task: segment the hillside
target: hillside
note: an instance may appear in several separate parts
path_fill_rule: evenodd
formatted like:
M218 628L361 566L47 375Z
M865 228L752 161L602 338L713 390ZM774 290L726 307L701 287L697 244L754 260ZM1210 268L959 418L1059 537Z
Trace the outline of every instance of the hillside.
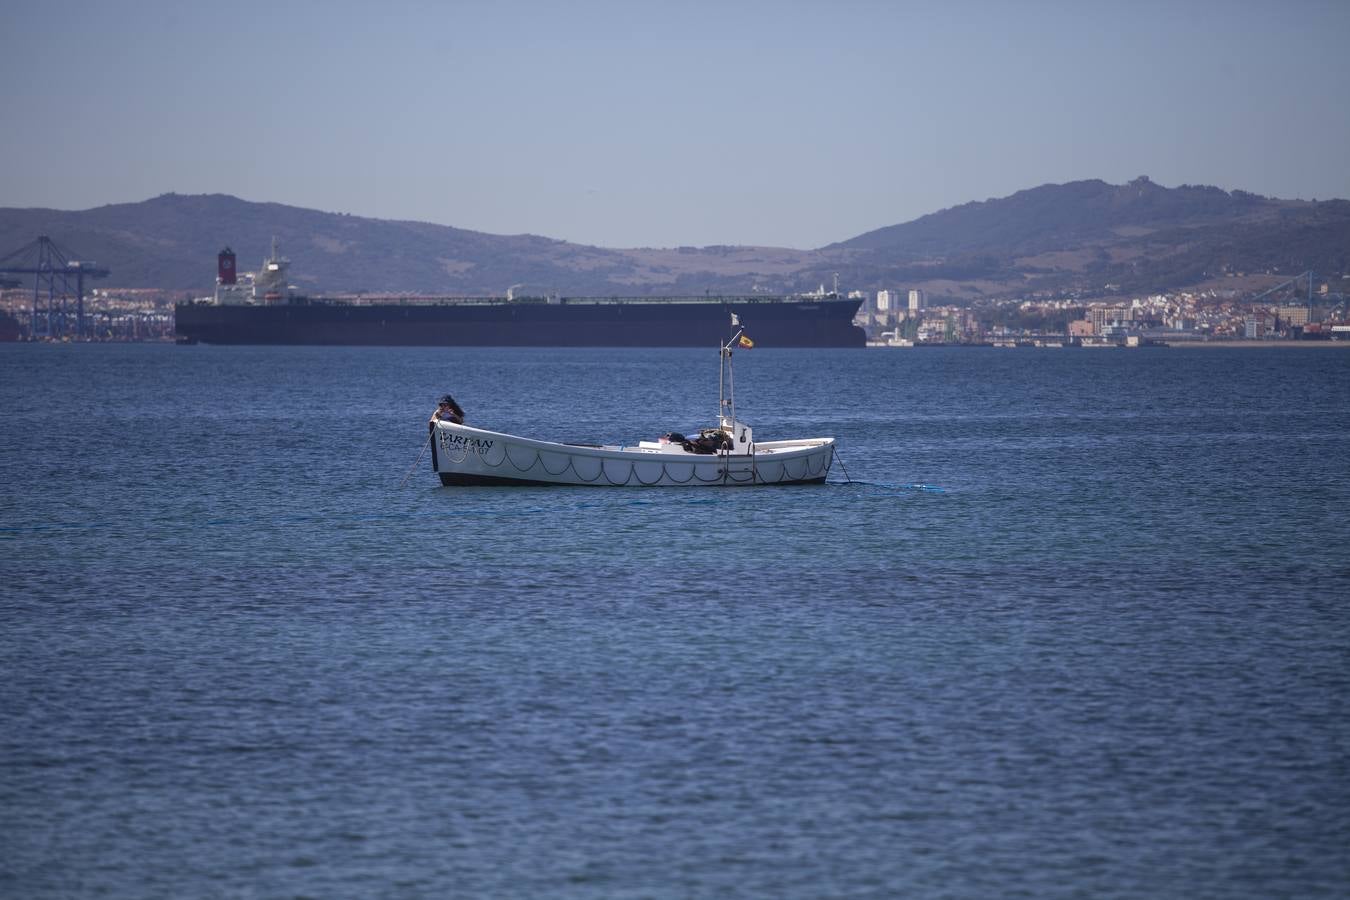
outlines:
M223 195L165 195L139 203L112 205L79 212L0 209L0 248L20 247L40 232L113 270L108 285L209 291L214 277L216 252L228 245L239 255L241 269L253 269L267 255L273 236L293 262L291 277L303 291L397 291L443 293L501 292L514 282L547 281L560 273L612 267L613 251L571 245L535 236L499 236L425 223L380 220L265 203L254 203ZM560 269L552 260L566 256L570 265Z
M0 254L20 248L40 233L113 271L107 285L209 291L216 251L229 244L239 255L241 268L251 269L265 256L274 235L292 262L292 279L305 293L410 292L437 294L502 294L513 284L535 293L665 295L686 293L812 290L838 276L848 289L925 287L937 297L1017 296L1035 291L1099 293L1108 284L1139 292L1179 288L1234 272L1295 272L1310 268L1334 277L1350 271L1350 201L1287 201L1210 187L1183 186L1169 189L1142 178L1118 187L1096 180L1037 187L1003 198L969 203L813 250L747 247L605 249L529 235L495 235L428 223L382 220L244 200L224 195L164 195L146 201L75 211L0 208Z
M1271 199L1240 191L1226 192L1214 187L1189 186L1167 189L1143 177L1119 187L1096 180L1038 187L1000 199L967 204L865 234L826 248L825 252L848 252L855 271L896 283L931 281L957 282L968 293L982 293L981 282L1004 294L1020 283L1027 290L1075 290L1092 293L1111 283L1128 292L1158 291L1187 286L1235 272L1297 272L1310 268L1334 276L1350 272L1350 202L1339 200L1320 203Z

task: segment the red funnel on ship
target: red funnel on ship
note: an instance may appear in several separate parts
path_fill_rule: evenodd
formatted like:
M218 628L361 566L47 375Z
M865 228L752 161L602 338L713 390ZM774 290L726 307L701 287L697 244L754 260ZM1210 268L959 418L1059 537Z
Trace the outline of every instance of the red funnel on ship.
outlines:
M227 285L233 285L237 283L237 279L235 262L236 258L235 254L228 246L218 254L218 279L220 284Z

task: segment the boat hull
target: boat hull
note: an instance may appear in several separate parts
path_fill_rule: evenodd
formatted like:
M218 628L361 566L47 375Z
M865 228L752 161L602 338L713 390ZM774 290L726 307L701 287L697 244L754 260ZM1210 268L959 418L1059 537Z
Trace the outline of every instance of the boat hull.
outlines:
M330 300L312 300L272 305L237 305L183 302L175 307L175 331L181 339L210 344L451 346L707 346L720 342L734 312L757 344L766 347L864 347L864 332L851 323L861 301L847 298L564 298L557 302L491 300L362 304Z
M444 485L554 485L636 487L663 486L746 486L824 483L831 467L834 450L833 437L754 444L750 453L693 454L676 447L587 446L540 441L440 421L431 426L432 467Z

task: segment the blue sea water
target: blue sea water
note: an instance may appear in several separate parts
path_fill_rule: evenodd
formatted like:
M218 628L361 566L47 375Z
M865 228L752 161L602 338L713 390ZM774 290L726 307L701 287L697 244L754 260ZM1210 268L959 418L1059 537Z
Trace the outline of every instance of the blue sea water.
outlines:
M0 345L0 895L8 897L1346 897L1350 882L1350 353L1339 349L756 351L737 354L738 411L762 439L835 435L841 451L829 485L788 488L441 488L420 451L433 398L451 390L478 426L550 439L624 443L708 424L716 414L716 350L554 350Z

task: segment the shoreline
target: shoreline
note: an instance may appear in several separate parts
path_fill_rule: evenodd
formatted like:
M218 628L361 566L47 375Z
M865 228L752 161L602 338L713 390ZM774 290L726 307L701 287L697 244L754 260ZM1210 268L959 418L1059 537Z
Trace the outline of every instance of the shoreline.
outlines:
M1339 347L1350 348L1350 341L1338 340L1288 340L1266 341L1253 339L1249 340L1176 341L1167 342L1167 347L1173 349L1196 348L1286 348L1292 349L1315 348L1334 348Z
M1132 347L1123 344L1109 345L1099 345L1093 349L1217 349L1230 348L1253 349L1271 348L1308 349L1350 348L1350 340L1291 340L1267 341L1253 340L1162 341L1158 344ZM989 343L978 343L970 344L952 343L914 344L905 346L870 343L864 348L869 350L888 349L906 350L951 347L974 348L990 348L995 346ZM1015 349L1084 349L1077 346L1068 345L1049 347L1037 347L1027 344L1019 346Z

